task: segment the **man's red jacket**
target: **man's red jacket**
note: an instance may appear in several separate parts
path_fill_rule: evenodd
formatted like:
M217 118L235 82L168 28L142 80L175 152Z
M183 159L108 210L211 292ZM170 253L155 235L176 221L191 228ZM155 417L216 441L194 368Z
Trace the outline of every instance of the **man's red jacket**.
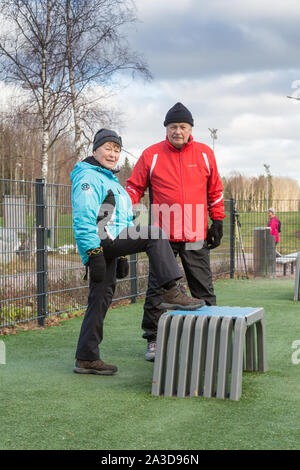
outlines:
M223 197L223 187L220 179L214 154L211 148L204 144L194 141L191 135L189 141L180 151L171 145L168 139L149 147L144 151L134 167L131 177L127 180L126 189L130 196L134 207L144 195L145 190L149 187L149 191L154 220L154 224L162 227L170 241L191 241L202 240L206 239L207 221L207 211L211 219L221 220L225 217Z

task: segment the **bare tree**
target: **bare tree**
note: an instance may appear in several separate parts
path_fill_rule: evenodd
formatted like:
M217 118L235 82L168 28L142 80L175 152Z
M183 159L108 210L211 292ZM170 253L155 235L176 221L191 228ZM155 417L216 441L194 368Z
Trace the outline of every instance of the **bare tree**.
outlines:
M90 120L86 114L86 110L90 108L91 103L86 94L87 88L92 84L108 85L116 73L125 70L139 73L146 78L152 78L144 60L134 51L132 51L124 34L124 27L137 21L134 12L134 3L130 0L65 0L62 3L64 7L63 16L65 24L65 42L70 91L74 122L75 144L77 159L81 160L83 156L83 148L88 138L84 131ZM102 122L103 120L103 106L102 108Z
M237 172L233 172L229 177L223 177L224 195L226 199L232 197L237 200L243 201L247 210L257 209L258 210L265 210L266 188L266 180L264 175L260 175L257 177L248 177ZM269 199L270 204L275 205L277 210L293 210L292 208L295 200L300 199L300 187L296 180L286 177L272 177L272 199Z
M41 158L42 164L42 177L47 179L48 171L48 152L53 142L62 131L66 124L57 129L57 133L50 138L50 131L68 106L68 96L65 92L66 88L65 61L65 52L61 47L64 31L59 14L60 1L56 0L0 0L1 12L1 20L4 26L0 36L0 56L1 76L8 82L13 82L28 90L29 99L27 103L26 111L35 113L37 117L37 126L42 132Z
M2 25L0 36L0 78L18 85L28 93L28 98L21 111L22 116L35 115L35 126L37 134L42 134L40 150L41 160L41 176L47 180L49 163L49 152L54 142L65 132L75 131L75 139L76 159L82 159L84 145L89 142L89 135L85 134L86 129L90 135L94 132L93 124L101 125L112 122L113 116L110 108L108 112L98 103L99 97L87 92L96 84L103 88L110 85L115 74L125 70L139 73L145 77L150 78L150 74L143 59L129 47L124 31L128 24L136 22L133 0L0 0L0 18ZM74 121L74 127L69 123Z

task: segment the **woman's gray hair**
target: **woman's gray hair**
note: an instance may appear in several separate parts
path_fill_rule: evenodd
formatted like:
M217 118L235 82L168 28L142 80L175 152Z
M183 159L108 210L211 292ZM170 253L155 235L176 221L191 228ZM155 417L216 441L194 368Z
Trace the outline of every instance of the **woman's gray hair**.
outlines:
M271 213L275 214L275 209L274 208L270 208L269 207L268 212L273 212Z

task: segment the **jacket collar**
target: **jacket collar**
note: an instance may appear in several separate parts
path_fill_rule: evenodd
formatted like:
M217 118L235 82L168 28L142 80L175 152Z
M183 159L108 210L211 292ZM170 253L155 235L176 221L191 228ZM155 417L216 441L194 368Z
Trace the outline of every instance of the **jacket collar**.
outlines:
M185 149L186 149L192 145L193 141L194 140L192 135L190 135L189 140L186 145L185 143L181 149L179 149L175 148L170 142L167 136L166 137L166 143L169 149L174 152L180 152L178 153L185 151Z

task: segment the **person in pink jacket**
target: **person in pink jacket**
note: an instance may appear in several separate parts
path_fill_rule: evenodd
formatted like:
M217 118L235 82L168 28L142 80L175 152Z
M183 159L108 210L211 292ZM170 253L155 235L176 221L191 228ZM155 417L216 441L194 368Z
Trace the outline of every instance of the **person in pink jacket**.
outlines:
M277 245L279 241L279 233L278 229L279 225L279 222L275 214L275 210L272 208L271 207L268 211L268 216L269 218L268 227L272 228L271 229L271 235L275 236L275 244Z

